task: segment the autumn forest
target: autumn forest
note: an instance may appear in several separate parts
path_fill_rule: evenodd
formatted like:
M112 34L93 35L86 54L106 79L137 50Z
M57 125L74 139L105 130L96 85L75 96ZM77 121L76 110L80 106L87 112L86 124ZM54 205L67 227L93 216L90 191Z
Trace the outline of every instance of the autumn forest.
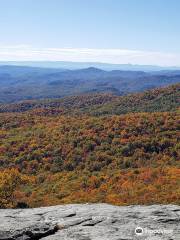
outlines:
M124 96L117 96L110 94L88 94L60 99L38 100L30 100L14 103L0 105L0 208L15 207L34 207L68 203L104 202L119 205L163 203L161 204L173 203L180 204L180 127L180 83L168 87L149 90L142 93L135 93Z

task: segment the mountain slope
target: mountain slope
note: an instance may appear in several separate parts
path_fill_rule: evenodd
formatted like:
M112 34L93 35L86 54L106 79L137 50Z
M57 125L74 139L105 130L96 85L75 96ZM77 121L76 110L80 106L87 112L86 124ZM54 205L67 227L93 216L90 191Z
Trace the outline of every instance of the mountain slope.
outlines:
M176 108L180 106L180 84L175 85L163 88L160 88L144 92L144 93L135 94L119 97L112 99L112 101L101 106L95 106L90 109L91 114L97 115L112 114L117 114L117 115L126 113L131 112L155 112L172 111L176 109Z
M85 116L66 116L62 115L52 116L39 116L35 113L34 115L26 113L0 113L0 124L1 128L0 133L0 206L3 207L11 207L21 203L33 207L66 203L101 202L106 202L123 205L128 204L179 203L180 196L179 195L179 134L178 129L179 112L166 113L143 113L129 114L118 116L97 117Z
M0 207L28 206L33 207L65 203L104 202L120 205L134 204L173 203L179 204L180 197L179 192L179 178L180 174L179 167L180 152L179 145L179 84L170 87L148 91L144 93L120 97L105 94L80 96L57 100L35 101L29 105L25 102L6 106L5 112L0 113Z
M35 109L49 110L56 110L53 114L60 112L72 114L76 112L87 113L93 115L115 114L119 115L120 114L132 112L143 112L166 111L172 111L179 107L180 103L180 84L176 84L168 87L154 89L141 93L132 94L125 96L120 97L109 94L89 94L64 98L60 99L50 99L35 101L37 100L26 101L18 103L10 104L0 104L0 112L22 112Z

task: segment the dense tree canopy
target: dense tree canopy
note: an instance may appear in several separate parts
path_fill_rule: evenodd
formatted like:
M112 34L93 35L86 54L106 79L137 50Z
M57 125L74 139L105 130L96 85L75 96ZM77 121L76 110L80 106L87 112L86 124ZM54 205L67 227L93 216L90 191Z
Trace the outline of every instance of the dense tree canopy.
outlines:
M82 107L79 102L79 110L71 114L56 111L56 114L48 114L41 108L36 108L23 112L8 112L0 113L0 207L31 206L37 206L76 202L105 202L122 205L127 204L172 203L179 203L180 195L180 169L179 161L180 157L179 130L180 131L178 101L176 100L177 107L173 111L141 113L115 114L91 114L90 108ZM151 98L147 93L143 93L139 99ZM159 98L158 91L162 94L161 90L154 90L155 98ZM162 99L167 99L168 91L173 91L167 90ZM101 109L107 104L106 101L99 105ZM173 93L177 96L176 87ZM53 107L54 111L60 108ZM89 96L88 101L93 102Z

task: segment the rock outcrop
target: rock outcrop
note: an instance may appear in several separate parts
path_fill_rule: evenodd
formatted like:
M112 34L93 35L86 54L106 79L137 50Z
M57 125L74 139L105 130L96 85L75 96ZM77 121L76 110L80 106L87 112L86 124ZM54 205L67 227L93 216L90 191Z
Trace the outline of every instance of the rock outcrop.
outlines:
M11 240L15 239L20 240L40 239L49 240L119 240L132 240L136 239L151 240L180 240L180 206L172 205L133 206L121 207L104 204L75 204L71 205L65 205L32 209L0 209L0 240Z

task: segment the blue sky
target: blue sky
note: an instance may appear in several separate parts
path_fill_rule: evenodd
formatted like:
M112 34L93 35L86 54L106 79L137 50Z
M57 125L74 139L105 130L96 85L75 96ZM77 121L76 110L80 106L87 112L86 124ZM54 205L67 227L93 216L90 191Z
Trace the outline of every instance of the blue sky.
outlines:
M96 61L118 63L128 63L168 65L175 65L180 66L180 19L179 15L180 9L180 0L0 0L0 60L57 60L80 61Z

